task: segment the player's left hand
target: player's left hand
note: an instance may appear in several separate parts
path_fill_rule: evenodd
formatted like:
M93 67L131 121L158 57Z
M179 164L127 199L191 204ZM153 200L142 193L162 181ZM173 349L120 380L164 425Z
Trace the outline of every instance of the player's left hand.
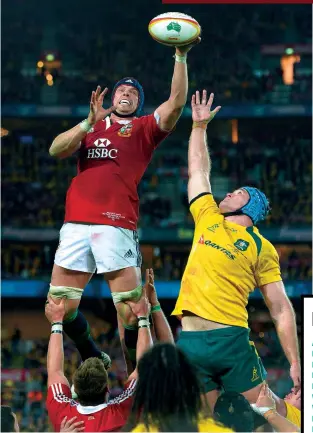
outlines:
M59 322L57 321L63 322L64 317L66 313L65 305L66 297L62 298L60 303L56 304L53 299L49 294L46 302L45 309L45 314L50 323L55 322Z
M141 297L139 301L135 302L130 300L124 302L129 305L133 313L136 317L147 317L149 316L151 307L148 299L146 293L145 288L143 288L143 292Z
M188 53L194 46L198 45L201 41L201 37L198 37L196 40L191 43L190 44L178 47L174 47L176 48L176 54L179 55L184 55Z
M157 296L157 295L154 282L154 273L152 268L148 269L146 269L145 279L145 283L144 288L146 292L146 294L151 305L152 306L158 305L159 303Z
M192 95L191 105L192 111L192 116L193 122L198 122L209 123L215 116L221 108L221 106L216 107L212 112L211 110L212 104L214 99L214 95L215 94L211 93L208 101L207 100L207 91L203 90L202 94L202 98L200 101L200 93L197 89L196 94Z
M68 420L67 421L67 417L65 416L60 426L60 433L69 432L80 432L84 431L85 427L84 425L84 421L79 421L75 422L76 416Z
M293 391L296 393L301 387L301 368L300 361L298 362L294 362L291 364L290 371L290 376L293 381L294 385Z

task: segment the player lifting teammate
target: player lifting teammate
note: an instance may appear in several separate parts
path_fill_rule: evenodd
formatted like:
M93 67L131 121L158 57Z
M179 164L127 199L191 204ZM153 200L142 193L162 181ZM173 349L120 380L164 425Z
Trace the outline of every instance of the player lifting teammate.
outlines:
M78 171L67 192L65 218L64 224L60 232L60 243L56 253L49 293L55 299L67 297L66 308L67 312L64 329L68 336L75 342L83 360L89 357L102 357L100 352L91 338L87 321L78 308L83 290L95 272L104 274L110 288L117 311L125 326L135 327L137 321L130 308L124 301L131 299L138 300L141 295L141 258L136 230L137 226L139 207L137 187L150 161L154 151L160 142L169 135L179 118L186 102L188 86L187 66L186 61L188 52L200 39L194 43L176 50L174 71L169 99L157 108L154 113L147 116L138 117L144 105L144 93L141 85L133 78L124 78L115 85L112 95L112 107L107 110L103 108L103 99L108 90L99 87L91 94L90 111L88 118L73 128L57 136L50 147L50 155L62 158L68 157L78 150Z
M187 355L199 372L209 404L213 408L218 396L218 389L221 385L225 390L242 393L250 403L256 403L266 373L253 344L249 341L248 314L246 308L249 294L258 286L261 290L274 322L283 349L290 364L290 373L296 391L300 386L300 363L294 310L285 292L280 272L278 255L272 244L261 235L255 225L268 214L269 206L266 196L254 187L243 187L227 195L218 207L211 193L210 177L211 163L206 141L206 127L221 107L211 111L213 93L207 102L206 90L201 97L198 91L192 98L192 113L193 123L188 152L188 168L189 172L188 193L190 207L195 223L195 230L192 248L184 274L178 299L173 314L182 317L182 332L179 338L178 345ZM282 415L286 414L286 410L277 400L277 409Z

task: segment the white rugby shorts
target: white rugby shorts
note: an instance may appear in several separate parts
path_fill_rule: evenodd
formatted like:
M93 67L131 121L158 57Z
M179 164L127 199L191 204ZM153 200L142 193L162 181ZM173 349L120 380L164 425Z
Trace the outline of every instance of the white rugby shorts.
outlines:
M63 268L90 273L104 273L118 270L129 267L140 267L142 262L137 232L127 229L106 225L96 225L65 223L60 230L60 236L59 245L56 252L54 262Z

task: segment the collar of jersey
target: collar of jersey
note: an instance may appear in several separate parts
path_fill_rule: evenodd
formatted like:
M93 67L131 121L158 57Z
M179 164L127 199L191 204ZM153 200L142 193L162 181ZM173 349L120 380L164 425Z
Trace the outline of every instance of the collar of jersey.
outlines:
M115 123L112 123L110 117L108 116L102 121L106 122L106 129L107 129ZM133 118L132 120L121 120L114 122L117 123L125 125L132 122Z
M96 406L81 406L79 403L78 406L76 408L79 413L82 414L86 415L94 413L100 411L108 406L108 404L106 403L101 404Z

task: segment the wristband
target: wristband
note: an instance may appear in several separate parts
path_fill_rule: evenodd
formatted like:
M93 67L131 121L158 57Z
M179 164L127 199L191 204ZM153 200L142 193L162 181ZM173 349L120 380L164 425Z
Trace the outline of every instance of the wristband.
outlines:
M183 55L175 54L174 57L176 62L181 63L182 63L186 64L187 62L187 55Z
M151 313L152 313L156 312L161 311L161 307L159 303L158 305L152 306L151 309Z
M207 121L198 122L194 121L192 125L192 129L200 127L199 128L205 129L204 130L206 129L209 122Z
M93 127L94 126L90 125L87 119L86 119L79 123L80 128L83 130L83 131L88 133Z
M52 330L51 333L52 334L58 333L59 334L63 334L63 331L57 330Z
M263 416L266 420L272 415L276 415L277 413L277 411L275 409L271 409L269 410L263 414Z
M148 328L150 327L150 323L148 318L146 317L138 317L138 328L142 328L144 327Z
M269 414L271 412L275 412L275 407L259 407L255 405L257 404L251 404L251 406L254 411L255 412L262 416L264 416L268 413Z
M54 332L61 333L63 332L63 323L61 322L57 322L52 324L51 333L56 333Z

